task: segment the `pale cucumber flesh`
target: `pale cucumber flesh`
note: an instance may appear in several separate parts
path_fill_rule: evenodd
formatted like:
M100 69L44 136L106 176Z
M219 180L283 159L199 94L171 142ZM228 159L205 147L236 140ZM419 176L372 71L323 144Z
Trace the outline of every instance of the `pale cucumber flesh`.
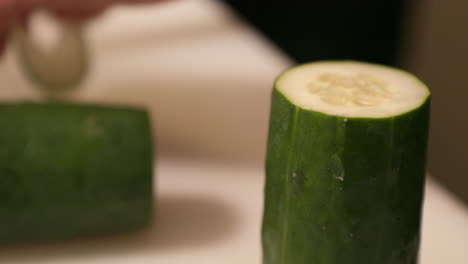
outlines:
M350 117L360 117L379 118L395 116L409 111L421 106L430 94L426 86L412 75L403 71L383 66L366 63L349 61L327 61L296 66L287 71L278 78L277 87L291 102L304 109L322 112L326 114Z

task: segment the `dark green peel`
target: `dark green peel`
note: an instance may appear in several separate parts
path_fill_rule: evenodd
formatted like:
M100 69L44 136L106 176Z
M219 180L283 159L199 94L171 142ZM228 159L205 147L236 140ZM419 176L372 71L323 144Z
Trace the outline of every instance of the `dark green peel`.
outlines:
M130 230L145 224L150 220L153 208L152 162L153 158L150 122L147 114L144 110L83 105L20 103L22 104L0 104L0 121L2 125L0 132L0 243L57 239Z
M416 264L419 245L421 213L426 165L426 154L429 118L429 96L420 107L403 114L386 118L362 118L335 116L301 108L295 105L275 87L272 97L271 115L266 165L265 204L262 230L263 264Z

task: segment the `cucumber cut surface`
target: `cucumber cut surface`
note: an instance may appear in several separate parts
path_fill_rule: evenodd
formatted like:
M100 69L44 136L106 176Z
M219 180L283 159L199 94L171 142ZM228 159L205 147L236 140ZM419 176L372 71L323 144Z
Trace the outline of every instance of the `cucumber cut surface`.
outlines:
M346 61L342 62L325 62L308 64L296 67L286 72L277 79L277 89L297 106L302 108L339 116L372 118L381 117L390 117L409 111L422 105L426 100L430 93L424 84L412 75L400 70L373 64Z
M416 264L419 245L420 225L425 173L429 117L430 92L425 85L409 73L383 66L351 61L328 61L301 65L291 68L278 77L273 89L266 166L265 202L262 231L263 264L376 264Z
M150 126L148 115L144 110L118 107L107 107L88 105L20 103L13 104L0 104L0 121L2 125L0 132L0 243L24 242L62 239L99 234L122 232L140 227L149 222L153 211L153 156Z

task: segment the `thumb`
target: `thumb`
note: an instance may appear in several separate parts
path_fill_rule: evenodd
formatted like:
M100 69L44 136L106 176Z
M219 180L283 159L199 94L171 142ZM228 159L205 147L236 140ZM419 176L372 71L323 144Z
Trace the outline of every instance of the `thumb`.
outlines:
M0 58L2 54L3 55L6 45L7 41L7 37L9 33L8 30L2 29L0 31Z
M0 0L0 55L2 55L4 51L6 44L7 38L11 27L13 23L15 14L14 13L15 8L14 7L15 3L14 0Z

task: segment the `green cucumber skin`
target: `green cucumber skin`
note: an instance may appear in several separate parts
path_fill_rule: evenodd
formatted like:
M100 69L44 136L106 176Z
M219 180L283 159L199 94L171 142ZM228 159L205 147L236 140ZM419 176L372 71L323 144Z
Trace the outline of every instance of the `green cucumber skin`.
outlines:
M262 231L263 264L416 264L419 247L421 212L425 178L427 140L428 136L430 98L417 109L395 117L375 119L337 117L302 109L294 105L276 89L273 90L266 167L265 202Z
M0 121L2 125L0 132L0 243L24 242L61 239L79 236L130 230L146 224L152 218L153 204L153 155L149 116L144 110L86 105L19 103L17 104L0 104Z

